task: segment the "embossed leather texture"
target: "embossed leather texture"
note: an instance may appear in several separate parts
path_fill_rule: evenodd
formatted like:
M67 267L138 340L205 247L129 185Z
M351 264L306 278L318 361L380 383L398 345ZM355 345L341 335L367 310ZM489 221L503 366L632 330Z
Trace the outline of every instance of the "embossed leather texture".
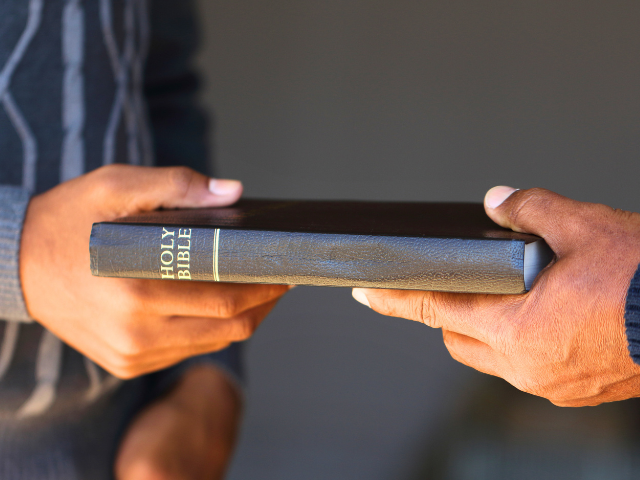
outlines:
M422 203L243 200L231 207L215 209L160 211L93 225L90 245L92 273L99 276L238 282L435 290L458 292L515 294L524 292L523 261L525 244L537 240L535 236L512 232L496 225L487 217L481 204L465 203Z

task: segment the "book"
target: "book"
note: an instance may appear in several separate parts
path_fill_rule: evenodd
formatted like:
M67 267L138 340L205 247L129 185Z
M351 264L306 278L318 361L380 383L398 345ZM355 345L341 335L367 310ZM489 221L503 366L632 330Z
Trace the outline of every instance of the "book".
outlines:
M487 217L482 204L451 203L257 200L244 199L230 207L201 209L156 211L93 225L90 243L91 270L95 276L194 281L232 282L428 290L456 292L518 294L528 291L537 273L551 260L553 254L543 240L533 235L518 233L499 227Z

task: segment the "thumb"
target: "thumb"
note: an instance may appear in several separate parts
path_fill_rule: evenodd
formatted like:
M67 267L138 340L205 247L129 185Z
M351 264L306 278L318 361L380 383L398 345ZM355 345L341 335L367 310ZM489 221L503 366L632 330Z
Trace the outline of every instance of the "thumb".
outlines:
M100 170L108 187L107 192L114 195L107 196L119 205L112 205L125 214L129 214L159 209L218 207L231 205L239 199L242 193L242 183L236 180L213 179L186 167L165 167L159 168L122 165L114 165Z
M498 186L489 190L485 196L484 203L486 213L493 221L502 226L518 232L535 234L545 239L551 248L557 253L564 241L577 235L581 230L579 223L580 219L579 211L584 204L545 189L537 188L522 190L504 186Z

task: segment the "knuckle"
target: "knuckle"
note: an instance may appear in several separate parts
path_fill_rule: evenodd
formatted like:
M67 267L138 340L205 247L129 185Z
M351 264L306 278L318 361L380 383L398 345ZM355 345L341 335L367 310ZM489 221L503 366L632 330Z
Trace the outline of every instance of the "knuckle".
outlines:
M518 192L517 191L514 199L515 203L509 211L509 219L512 225L517 225L522 216L525 215L533 208L537 210L545 211L550 202L547 191L541 188L533 188Z
M112 164L108 165L102 166L88 174L103 179L108 179L114 177L118 177L125 171L129 169L129 165L117 164Z
M246 340L252 336L255 331L257 327L256 322L251 318L246 318L241 321L237 322L234 327L232 334L229 339L233 341L242 341Z
M445 345L449 354L453 360L464 365L467 365L464 358L458 352L453 345L445 343Z
M108 165L102 166L86 175L94 178L103 183L117 186L122 183L122 179L130 176L133 170L136 170L140 168L135 166L123 164L112 164Z
M467 364L463 356L461 356L457 350L450 344L445 344L446 347L452 359L459 363L464 364L462 365L467 365Z
M234 296L230 295L226 295L216 301L213 308L214 312L214 316L221 318L231 318L237 315L240 311L240 305L238 299Z
M168 171L167 179L170 188L178 198L182 198L186 197L194 178L194 171L187 167L178 166L180 167L172 167L166 170Z
M268 285L268 291L267 289L268 294L265 297L265 301L269 301L280 298L287 293L291 288L287 285Z
M128 380L136 377L144 373L133 363L117 354L115 354L104 364L100 365L107 371L114 376L122 380Z
M458 344L459 346L457 335L447 330L443 330L442 333L445 346L453 359L459 362L463 363L460 356L459 351Z
M106 367L107 371L112 375L121 380L129 380L133 379L142 374L143 373L138 373L135 369L127 367L114 366L112 367Z
M575 400L562 398L548 398L549 401L554 405L558 407L569 408L582 407L597 406L604 402L594 399L579 399Z
M428 326L436 328L437 326L436 309L435 309L433 300L430 295L426 294L421 297L421 299L417 303L415 307L417 311L417 315L421 322Z
M540 382L529 375L525 372L518 372L518 376L515 380L510 382L513 386L522 391L536 396L545 397L543 393L544 389Z
M124 366L131 366L135 365L138 358L146 353L149 349L149 345L145 334L138 329L131 327L131 325L124 325L114 336L114 340L112 344L112 348L119 365Z
M547 399L557 396L558 392L558 388L553 379L553 376L546 367L541 367L535 364L535 358L523 365L519 365L514 372L513 381L510 381L515 387L524 392Z
M110 198L121 190L122 186L123 165L112 165L104 166L89 174L95 181L92 187L92 193L99 198Z

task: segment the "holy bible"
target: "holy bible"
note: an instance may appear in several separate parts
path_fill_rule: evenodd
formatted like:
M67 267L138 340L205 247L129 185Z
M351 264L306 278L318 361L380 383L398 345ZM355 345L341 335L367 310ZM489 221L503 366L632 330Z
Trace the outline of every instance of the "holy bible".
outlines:
M527 291L538 273L551 259L553 254L540 237L518 233L499 227L487 217L481 204L467 203L411 203L389 202L314 201L242 200L232 206L223 208L156 211L93 225L90 243L91 270L95 276L195 281L259 283L404 289L503 294L517 294Z

